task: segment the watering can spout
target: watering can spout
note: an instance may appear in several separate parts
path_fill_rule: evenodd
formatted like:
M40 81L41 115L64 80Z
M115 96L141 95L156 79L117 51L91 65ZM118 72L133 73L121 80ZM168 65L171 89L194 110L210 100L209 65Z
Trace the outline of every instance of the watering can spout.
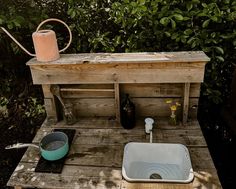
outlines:
M20 44L4 27L1 27L1 28L14 42L23 50L29 55L32 56L36 56L36 55L31 53Z
M40 23L35 32L32 34L33 42L35 50L35 54L30 53L30 52L23 47L5 28L1 27L1 28L17 45L29 55L32 56L36 56L37 60L41 62L45 62L52 61L59 59L60 57L59 53L64 51L68 48L71 43L72 39L72 34L70 29L66 23L58 19L52 18L50 18ZM68 29L69 33L69 41L65 48L61 50L58 49L57 41L55 32L52 30L40 30L40 27L44 24L50 21L56 21L61 23Z

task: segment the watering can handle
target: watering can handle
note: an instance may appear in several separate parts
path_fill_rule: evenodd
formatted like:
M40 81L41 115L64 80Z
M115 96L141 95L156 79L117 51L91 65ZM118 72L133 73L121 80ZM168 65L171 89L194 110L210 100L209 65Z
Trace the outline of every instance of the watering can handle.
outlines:
M69 27L66 23L59 19L53 18L49 18L51 19L47 19L41 22L38 27L37 26L36 32L38 32L41 26L47 22L54 21L62 23L67 29L69 33L69 41L65 48L62 49L58 52L62 52L66 50L70 45L72 41L72 33Z

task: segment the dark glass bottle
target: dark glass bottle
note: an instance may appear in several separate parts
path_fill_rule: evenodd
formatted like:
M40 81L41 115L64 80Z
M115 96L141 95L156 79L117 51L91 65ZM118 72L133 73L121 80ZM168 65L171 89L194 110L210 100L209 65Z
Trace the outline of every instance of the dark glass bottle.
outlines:
M126 94L126 97L124 101L121 105L121 125L126 129L130 129L134 128L135 124L135 107L134 102L133 104L129 98L129 96L130 95Z

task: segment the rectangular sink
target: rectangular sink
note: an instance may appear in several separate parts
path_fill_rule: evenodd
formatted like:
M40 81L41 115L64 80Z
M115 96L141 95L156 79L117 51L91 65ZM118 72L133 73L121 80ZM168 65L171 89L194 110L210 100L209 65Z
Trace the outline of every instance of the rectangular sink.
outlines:
M125 180L132 182L167 182L184 183L188 183L192 181L194 177L193 171L191 163L190 156L188 150L184 145L180 144L156 143L141 143L131 142L125 145L124 152L122 168L122 174Z

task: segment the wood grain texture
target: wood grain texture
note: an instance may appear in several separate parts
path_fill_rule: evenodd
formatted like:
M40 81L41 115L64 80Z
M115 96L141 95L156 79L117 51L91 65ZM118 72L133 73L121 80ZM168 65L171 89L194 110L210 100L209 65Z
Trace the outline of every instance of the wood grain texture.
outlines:
M72 99L65 99L65 103L69 102L73 104L75 111L75 113L76 117L85 116L115 116L116 114L116 107L114 98L84 98L78 99L74 98ZM163 117L170 116L170 110L168 105L165 101L171 98L132 98L131 96L131 99L135 105L136 111L136 115L139 116L158 116ZM194 105L198 105L198 98L190 98L189 102L191 107ZM196 116L197 110L192 110L188 112L192 118L196 118ZM177 112L178 117L179 115L179 120L182 120L180 113L181 113L182 105ZM181 98L173 98L174 101L177 101L183 104L182 100L184 100Z
M104 118L86 118L80 119L74 126L68 126L63 122L50 126L44 124L35 137L33 142L37 143L41 140L43 136L50 132L54 128L72 128L77 130L69 153L66 160L65 165L61 174L55 174L35 173L34 170L39 157L39 151L34 148L28 148L16 170L12 175L7 185L14 186L29 187L61 189L91 188L102 188L106 189L119 188L129 189L136 188L148 188L152 189L159 188L171 188L175 189L182 188L197 188L204 189L221 188L217 174L201 130L197 121L192 121L187 128L182 125L176 126L170 126L165 119L155 119L154 131L153 136L154 142L162 142L181 143L187 145L189 150L193 167L195 173L195 177L194 181L188 184L140 183L129 183L122 179L121 170L124 144L131 141L146 142L150 139L144 132L144 124L143 120L138 120L135 128L131 130L125 130L116 121Z
M122 182L122 189L220 189L222 188L220 183L218 179L217 173L215 169L206 169L208 170L199 171L195 171L194 173L195 177L193 182L186 184L181 184L161 183L157 184L155 183L130 183L124 180Z
M182 121L183 119L183 124L186 124L188 119L189 108L189 104L190 88L190 83L184 83L183 90L183 117Z
M184 51L180 52L160 52L162 53L154 52L132 53L94 53L72 54L61 54L61 58L55 61L44 63L45 64L91 64L98 63L102 64L106 63L110 64L119 63L153 63L153 62L157 63L164 62L206 62L210 60L205 54L204 52L200 51ZM42 62L38 62L35 57L26 64L29 65L38 65L42 64Z
M170 64L165 63L164 65L154 64L135 64L129 65L128 63L123 65L117 64L109 64L105 65L97 64L90 65L90 64L83 65L77 64L69 65L65 64L59 65L50 64L32 65L30 67L34 84L85 84L114 83L116 82L121 83L182 83L189 82L198 83L203 81L204 73L205 63L194 63L194 66L186 63L186 65L174 63Z
M121 93L126 93L130 94L131 97L147 97L151 98L156 97L156 98L161 97L165 98L182 97L183 95L183 84L179 83L163 83L149 84L145 83L147 84L122 84L120 85L120 89ZM192 83L190 89L190 97L199 97L200 93L200 83Z
M115 83L114 85L115 95L115 107L116 119L119 123L120 121L120 88L119 83Z
M172 83L160 84L158 83L154 84L150 84L146 83L144 84L120 84L120 92L123 94L127 93L131 95L129 96L136 97L147 97L151 98L155 97L157 98L162 97L169 98L178 97L182 97L183 95L183 84L179 83L171 84ZM91 97L97 98L102 97L100 98L110 97L110 98L114 97L114 89L113 85L107 84L91 84L89 85L83 84L79 85L61 85L61 94L63 98L93 98ZM192 83L190 87L190 97L199 97L200 93L200 83Z
M12 176L11 182L8 182L8 185L15 185L20 182L20 185L25 188L42 188L49 189L47 188L56 189L82 189L97 188L120 189L121 185L121 179L122 179L120 170L116 168L98 167L81 166L65 165L61 174L56 174L44 173L46 174L39 173L35 173L34 170L36 166L36 163L21 163L17 166L23 168L19 171L15 171L15 175Z
M169 83L202 82L204 74L205 64L209 59L204 53L199 51L197 52L182 52L160 53L116 53L112 54L108 53L86 54L78 54L62 55L60 59L55 61L46 63L38 62L34 59L31 60L26 64L30 66L34 84L72 84L95 83L132 83Z

